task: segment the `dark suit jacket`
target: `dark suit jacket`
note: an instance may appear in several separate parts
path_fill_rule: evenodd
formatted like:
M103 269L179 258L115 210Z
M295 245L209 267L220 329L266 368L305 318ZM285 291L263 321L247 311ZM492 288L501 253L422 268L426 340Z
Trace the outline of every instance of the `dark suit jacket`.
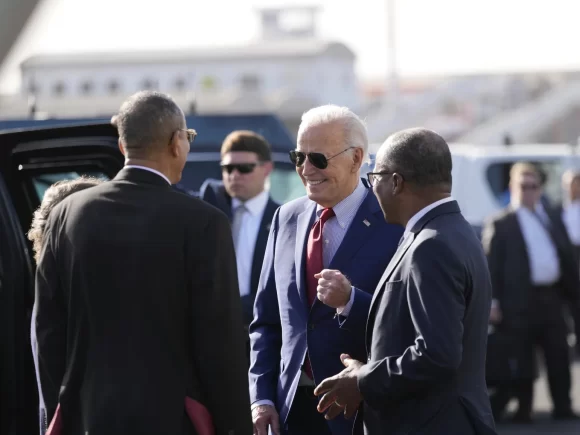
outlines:
M286 203L277 210L272 225L254 310L255 316L250 328L252 346L250 376L250 396L252 403L259 400L271 400L276 406L284 427L296 390L307 350L316 382L337 374L344 368L340 361L340 353L347 353L356 358L363 359L365 355L364 332L372 294L384 269L393 255L403 231L402 227L386 223L374 193L369 189L328 268L340 270L350 281L355 288L354 300L348 318L335 317L336 311L316 299L311 307L308 302L305 271L306 250L308 237L316 216L316 203L305 197ZM340 416L329 422L333 435L351 435L353 423Z
M273 217L276 209L281 205L270 198L265 209L256 241L253 258L250 282L251 296L242 300L244 313L244 321L246 325L250 324L253 318L253 306L257 290L269 232ZM223 211L228 217L232 218L231 198L226 191L222 181L209 179L204 182L200 190L200 198Z
M515 329L527 328L529 318L528 313L528 298L532 284L527 249L515 210L510 206L488 220L485 225L482 234L482 242L487 256L493 289L493 297L499 301L504 320L502 324L504 328ZM556 243L561 269L561 280L557 285L563 298L568 300L575 301L579 300L579 273L574 251L561 217L561 213L557 213L550 209L546 209L554 230L554 234L557 238Z
M359 387L364 399L363 418L366 434L395 435L409 434L420 435L449 435L496 434L485 382L485 360L488 322L491 297L491 284L482 247L470 224L464 219L456 202L452 201L438 206L421 218L398 249L385 271L372 300L367 325L368 363L360 370Z
M498 341L505 341L504 353L501 346L491 346L489 357L500 361L507 358L512 359L517 363L510 372L509 377L530 379L538 375L532 348L526 346L521 337L527 337L532 316L529 302L532 286L528 252L515 209L509 206L486 221L482 234L482 241L487 258L492 281L493 297L498 300L502 313L502 322L497 327ZM561 211L545 209L551 221L561 268L561 278L556 286L564 300L571 302L574 307L578 305L580 283L578 265L574 250L561 217ZM488 380L500 379L506 375L498 370L491 370L488 374Z
M72 195L56 206L49 218L46 244L38 266L32 333L33 348L40 390L41 410L49 424L59 402L61 409L65 434L117 435L132 433L157 435L195 433L185 418L184 400L187 395L204 403L210 410L219 435L246 435L252 432L241 314L232 237L226 216L199 200L175 191L159 176L146 170L125 168L111 181Z

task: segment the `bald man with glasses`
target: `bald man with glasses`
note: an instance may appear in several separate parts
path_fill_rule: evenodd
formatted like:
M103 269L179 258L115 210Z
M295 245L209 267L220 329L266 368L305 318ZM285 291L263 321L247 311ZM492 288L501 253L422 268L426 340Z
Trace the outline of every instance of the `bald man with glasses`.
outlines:
M269 426L275 434L304 435L351 435L353 422L344 418L327 421L316 409L318 399L313 395L317 382L341 372L343 366L339 356L344 353L366 359L365 326L373 291L396 249L403 232L403 227L387 224L383 219L379 205L366 181L361 179L360 170L366 155L368 143L366 129L359 117L345 107L329 105L314 108L303 115L298 134L297 147L289 156L306 188L306 196L283 205L275 213L266 251L254 309L254 319L250 327L251 346L250 393L255 435L267 435Z

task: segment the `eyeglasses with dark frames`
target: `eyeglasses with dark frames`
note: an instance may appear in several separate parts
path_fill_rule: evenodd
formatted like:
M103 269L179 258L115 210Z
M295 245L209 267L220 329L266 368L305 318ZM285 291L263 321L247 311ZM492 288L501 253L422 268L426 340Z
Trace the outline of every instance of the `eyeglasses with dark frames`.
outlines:
M339 153L327 158L324 154L315 152L307 153L300 151L294 150L289 152L290 160L297 168L303 165L307 158L313 166L319 169L326 169L328 165L328 161L356 147L349 147Z
M370 186L374 186L376 184L381 181L382 177L386 175L393 175L394 173L395 172L386 171L383 171L379 172L368 172L367 175L367 179Z

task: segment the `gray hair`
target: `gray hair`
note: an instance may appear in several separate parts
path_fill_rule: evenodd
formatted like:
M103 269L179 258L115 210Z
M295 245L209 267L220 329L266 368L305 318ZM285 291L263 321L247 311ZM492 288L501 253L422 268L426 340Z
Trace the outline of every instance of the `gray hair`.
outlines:
M183 124L183 112L170 96L159 92L149 91L140 91L127 99L122 105L118 114L111 119L111 123L117 127L121 141L128 152L147 153L154 147L161 145L168 144L176 130L180 128L186 128Z
M47 222L49 216L54 207L71 194L94 186L102 183L102 180L91 177L81 176L80 178L72 180L62 180L55 183L48 188L45 193L40 206L34 213L31 228L27 234L28 239L32 242L35 262L38 262L44 242Z
M359 116L358 116L348 108L330 104L313 108L309 110L302 115L301 122L298 132L298 138L309 128L318 125L332 123L338 123L342 125L344 129L347 143L346 145L363 149L363 162L368 158L368 139L366 126Z
M402 175L404 179L421 187L427 187L437 185L445 185L451 188L452 180L452 156L448 145L442 137L433 131L422 128L410 128L395 133L388 137L384 145L386 149L380 153L380 164L391 172L396 172Z

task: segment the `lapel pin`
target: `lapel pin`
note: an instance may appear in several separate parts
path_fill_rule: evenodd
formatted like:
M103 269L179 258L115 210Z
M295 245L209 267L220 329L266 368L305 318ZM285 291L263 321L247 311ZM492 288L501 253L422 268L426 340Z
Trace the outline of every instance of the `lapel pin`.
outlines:
M367 219L364 219L363 222L368 228L371 224Z

